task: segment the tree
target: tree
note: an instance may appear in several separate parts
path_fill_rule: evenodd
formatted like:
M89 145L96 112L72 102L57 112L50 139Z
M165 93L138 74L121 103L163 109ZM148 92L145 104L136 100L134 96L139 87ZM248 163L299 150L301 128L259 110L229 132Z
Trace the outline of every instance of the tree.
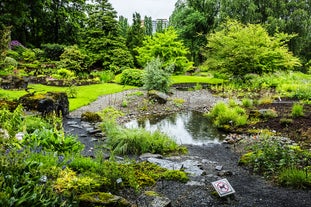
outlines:
M121 36L126 39L127 38L127 34L129 29L128 19L123 16L120 16L119 19L118 24Z
M81 33L80 46L85 48L89 55L93 61L92 68L102 68L105 70L110 70L116 73L121 73L124 67L133 67L133 59L125 44L125 40L120 34L116 18L116 11L112 7L108 0L96 0L95 4L90 4L88 10L88 14L89 18L87 20L85 29Z
M157 90L165 93L169 92L170 79L171 73L173 70L172 65L163 68L163 64L159 58L155 58L149 62L144 69L145 71L143 78L144 86L143 84L144 89L149 91L152 90Z
M175 9L170 19L170 23L176 30L179 36L183 41L186 47L190 49L191 56L191 60L197 65L203 62L203 57L200 50L201 46L206 44L206 40L205 36L213 30L216 26L219 7L218 0L188 0L184 1L180 0L176 4Z
M259 74L273 72L279 70L286 70L293 69L301 65L299 59L293 56L286 46L286 42L290 40L293 36L282 33L278 33L273 36L269 36L268 32L259 24L252 24L244 25L236 21L230 20L222 25L222 30L209 35L206 54L207 58L206 65L212 70L219 70L235 77L242 77L247 74L252 73Z
M170 65L174 65L174 73L182 73L192 68L193 63L188 60L187 56L189 52L182 42L177 39L177 34L174 29L170 27L163 33L157 33L151 37L147 36L143 42L143 46L135 49L138 53L137 60L140 65L144 66L155 58L159 57L163 63L165 68Z
M144 25L145 31L145 35L152 36L153 32L152 22L152 18L150 17L145 16L144 19Z
M144 37L145 35L144 29L142 26L142 22L141 17L139 13L134 13L133 16L133 23L131 27L129 28L127 36L126 44L129 49L129 50L134 58L134 65L137 67L139 67L138 61L137 61L136 57L138 54L136 50L134 50L134 48L142 46Z

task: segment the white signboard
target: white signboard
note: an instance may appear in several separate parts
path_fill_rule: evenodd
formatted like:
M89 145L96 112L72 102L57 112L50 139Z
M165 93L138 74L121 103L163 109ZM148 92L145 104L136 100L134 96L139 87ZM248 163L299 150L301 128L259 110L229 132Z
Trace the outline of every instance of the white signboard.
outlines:
M227 179L223 179L216 181L212 182L212 184L215 189L219 195L221 197L231 194L235 193L235 191L232 187Z

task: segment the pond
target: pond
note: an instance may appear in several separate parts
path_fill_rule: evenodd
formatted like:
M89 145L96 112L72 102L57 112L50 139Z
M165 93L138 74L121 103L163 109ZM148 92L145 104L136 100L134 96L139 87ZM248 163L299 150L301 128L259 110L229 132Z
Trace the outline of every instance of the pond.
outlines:
M159 130L164 133L165 133L173 139L177 141L178 144L189 144L193 145L214 144L220 143L224 138L223 134L216 129L208 120L202 113L194 111L189 111L187 112L182 112L163 116L159 116L149 117L143 120L139 120L135 119L125 124L125 127L130 128L136 128L140 127L144 128L149 131Z

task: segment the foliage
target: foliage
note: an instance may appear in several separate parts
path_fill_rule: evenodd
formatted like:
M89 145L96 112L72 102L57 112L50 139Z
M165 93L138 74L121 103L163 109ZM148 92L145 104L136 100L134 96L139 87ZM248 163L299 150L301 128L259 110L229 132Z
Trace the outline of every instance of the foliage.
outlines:
M299 117L304 115L303 107L304 106L298 103L296 103L292 106L292 110L291 115L294 117Z
M153 61L155 58L159 58L163 62L163 66L166 67L170 65L174 65L174 73L180 74L192 68L192 62L188 62L187 56L189 52L187 48L183 44L182 42L177 39L177 35L173 28L169 28L163 33L157 33L151 37L147 36L143 42L143 46L136 48L138 53L137 60L140 65L144 67L149 63Z
M83 145L79 142L78 142L76 137L71 135L66 135L62 132L58 130L54 129L44 129L46 128L39 130L35 130L34 132L30 134L26 134L24 138L23 139L23 143L28 146L30 146L34 148L43 148L44 150L57 152L62 153L79 152L83 149Z
M175 141L170 138L166 135L158 131L152 133L141 128L137 129L128 129L116 126L110 122L103 122L103 128L107 135L107 145L109 146L113 153L125 155L130 154L138 155L144 153L153 153L166 154L174 152L178 152L181 148L177 145Z
M190 50L191 59L189 58L192 61L197 65L201 64L204 59L202 53L201 47L206 44L207 40L206 40L205 36L215 29L217 25L217 19L219 8L219 0L203 0L199 1L189 0L183 1L179 0L176 4L173 13L170 18L170 24L175 28L178 35L184 43L186 47Z
M245 125L247 122L248 117L245 110L239 106L230 106L227 104L223 102L218 102L212 109L211 111L206 114L207 117L212 120L213 124L217 127L220 128L227 129L231 127L236 127Z
M88 63L89 59L87 55L82 51L79 49L77 45L73 45L75 46L66 47L65 46L64 51L60 56L60 62L58 63L59 67L68 69L77 72L75 73L86 71L88 68Z
M61 68L57 70L56 73L57 74L52 74L52 77L56 79L60 79L73 80L75 77L75 73L73 71L63 68Z
M121 84L126 85L136 86L140 87L143 86L143 78L144 72L143 70L135 69L127 69L123 71L122 70L121 77Z
M242 105L247 108L251 108L253 105L253 101L252 100L247 98L243 98L242 101Z
M107 83L112 82L115 77L114 73L112 73L114 72L109 70L107 71L95 71L91 72L91 75L95 77L99 77L100 81L103 83Z
M172 66L167 66L166 68L162 69L163 65L159 58L155 58L157 59L153 59L150 63L146 64L148 65L144 68L145 72L143 78L144 85L144 89L149 90L156 90L161 91L167 93L169 90L170 82L170 78L172 70Z
M58 44L44 44L43 43L42 48L44 52L44 57L47 59L53 60L57 61L60 60L60 57L64 51L65 47L65 46Z
M294 168L290 168L288 169L284 169L280 174L278 177L278 181L281 185L286 186L302 189L311 187L311 178L310 173L307 168L306 170Z
M10 137L14 137L17 132L22 129L22 127L23 115L24 115L22 106L20 105L12 112L5 108L2 108L0 111L0 122L1 128L7 130L10 136ZM11 121L8 121L9 120Z
M249 73L261 74L274 72L278 70L290 70L301 65L299 59L293 56L288 50L285 43L291 39L294 35L288 35L281 33L276 33L273 37L269 36L267 31L260 25L252 24L244 25L236 21L229 20L226 23L222 25L221 30L209 35L206 54L207 59L206 63L211 70L219 70L232 76L238 76L242 77Z
M130 51L132 56L134 59L134 65L135 67L139 67L138 61L137 58L138 54L137 50L134 50L134 48L141 47L143 44L143 42L145 34L144 28L140 25L142 25L142 22L141 17L139 13L135 12L133 15L133 23L129 28L127 32L127 35L126 44Z
M13 69L16 69L18 65L18 63L15 59L10 57L6 57L4 60L2 65L4 69L5 69L9 71L13 71Z
M0 62L3 61L6 56L6 53L9 48L9 44L11 39L10 32L11 34L11 26L7 26L6 28L5 26L2 28L0 27ZM2 25L0 24L1 27Z
M11 149L3 152L1 148L0 158L1 162L0 181L0 188L2 189L0 195L0 206L32 206L36 207L47 206L56 206L61 204L61 200L53 190L51 187L51 182L47 179L41 179L45 176L40 170L40 165L43 165L39 161L30 159L29 158L31 155L28 150L21 150Z
M241 164L246 164L255 172L266 175L266 176L277 175L284 169L288 169L293 168L300 166L304 166L306 164L306 160L310 159L310 154L302 150L299 146L286 144L282 142L279 138L269 137L261 137L259 141L250 146L250 152L246 154L241 157Z

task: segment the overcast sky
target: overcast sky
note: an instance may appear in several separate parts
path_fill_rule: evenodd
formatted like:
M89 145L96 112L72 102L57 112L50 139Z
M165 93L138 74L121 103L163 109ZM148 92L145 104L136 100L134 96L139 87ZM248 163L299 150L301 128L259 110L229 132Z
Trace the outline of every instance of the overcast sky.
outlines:
M151 16L153 20L154 19L169 19L169 18L172 13L174 9L175 4L178 0L109 0L110 4L111 3L113 8L117 11L118 15L119 16L123 16L127 18L131 22L133 15L133 13L138 12L143 20L144 16Z

